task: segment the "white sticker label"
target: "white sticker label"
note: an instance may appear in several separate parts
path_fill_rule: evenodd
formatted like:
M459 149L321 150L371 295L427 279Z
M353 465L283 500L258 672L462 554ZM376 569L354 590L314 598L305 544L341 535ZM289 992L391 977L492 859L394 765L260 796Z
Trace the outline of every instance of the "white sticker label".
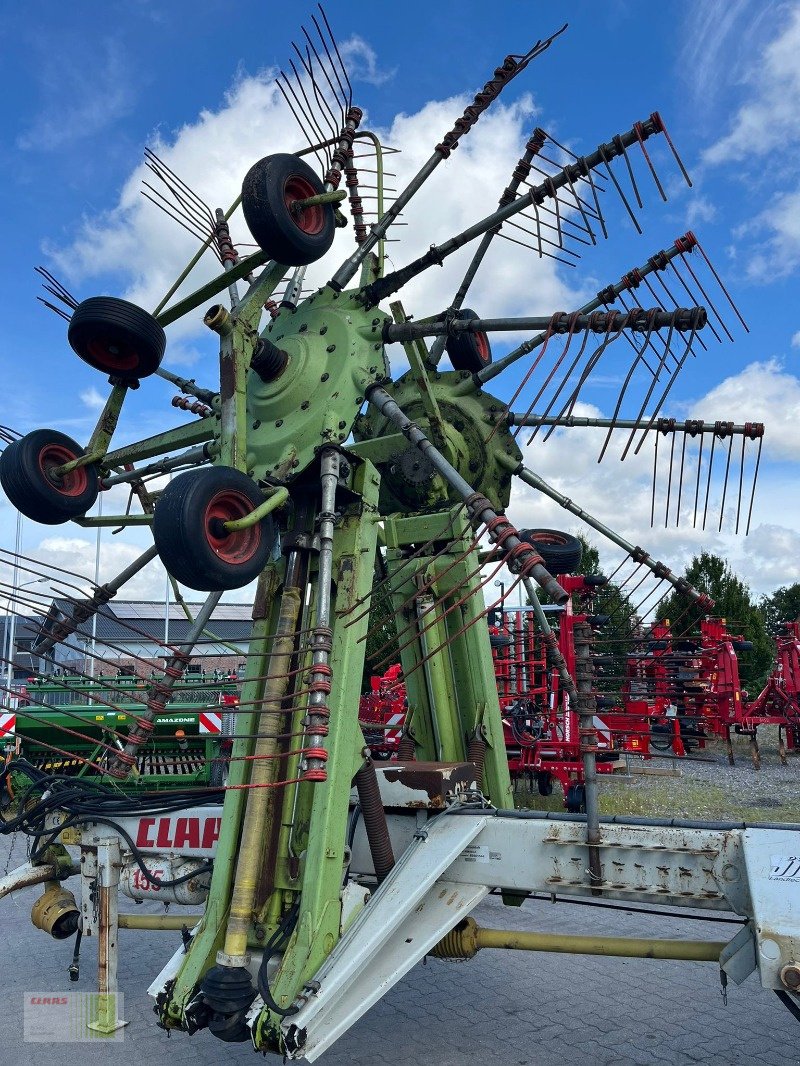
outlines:
M462 853L462 859L466 862L472 862L487 863L490 861L489 848L485 845L468 845Z
M778 881L787 882L800 883L800 856L776 856L774 854L771 858L771 865L769 879Z

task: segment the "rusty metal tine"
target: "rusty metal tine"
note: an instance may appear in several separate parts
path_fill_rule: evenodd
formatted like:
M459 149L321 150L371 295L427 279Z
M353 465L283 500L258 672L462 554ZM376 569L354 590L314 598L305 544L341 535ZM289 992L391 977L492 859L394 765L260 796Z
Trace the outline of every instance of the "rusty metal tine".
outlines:
M54 275L44 267L39 266L34 268L37 273L48 281L58 292L53 292L53 294L58 296L65 303L77 306L78 301Z
M660 398L657 402L655 410L649 422L642 435L635 451L636 455L639 451L647 433L651 427L656 417L658 412L662 407L690 352L693 341L696 334L696 329L692 329L690 336L683 354L676 366Z
M634 174L630 160L625 147L619 134L613 138L613 142L623 157L625 161L633 191L639 208L643 210L643 203L636 183Z
M658 447L659 435L656 431L654 446L654 460L652 486L651 511L651 529L654 525L654 515L657 477Z
M588 233L588 231L569 218L562 218L562 225L569 225L573 227L581 233ZM591 246L591 241L588 241L574 233L571 232L567 234L568 239L575 240L587 246ZM531 216L524 211L520 211L517 217L525 219L532 222L537 222L536 218ZM539 224L551 230L556 230L555 226L547 222L542 222L540 219ZM549 213L555 214L542 205L538 205L540 211L543 209ZM506 224L510 224L508 219Z
M290 58L289 62L294 74L298 88L305 104L305 109L298 103L314 133L319 141L324 141L329 140L320 124L315 114L302 82L302 79L298 72L293 60ZM302 63L302 56L293 41L292 46L300 57ZM326 158L329 158L328 151L326 148Z
M696 306L698 302L694 294L686 283L685 280L678 271L671 259L668 264L675 276L689 296L691 306ZM720 344L722 340L709 318L707 322L709 328ZM733 338L722 323L721 323L730 340L733 341ZM718 313L716 318L720 319Z
M531 403L528 411L533 411L555 375L567 353L569 346L567 342L561 354L556 361L548 376ZM583 341L581 347L573 361L573 368L579 361L581 356L586 346L588 339L589 331L585 331ZM570 330L569 334L570 342L574 331ZM532 439L541 424L540 422L531 438ZM568 381L569 375L566 376Z
M561 250L566 254L574 256L576 258L580 258L580 253L574 251L546 238L541 238L543 242ZM509 220L506 225L519 230L533 237L538 237L537 233Z
M610 166L606 154L602 145L598 147L598 151L603 161L607 171L632 221L637 232L641 235L643 232L627 199L624 194L620 185Z
M276 83L299 128L315 155L323 170L327 168L329 159L327 147L320 148L314 147L320 139L309 134L301 115L305 116L299 100L285 73L282 70L276 79ZM283 78L287 88L295 100L296 108L292 103L280 79ZM321 149L324 154L322 158L319 153Z
M706 292L700 280L693 270L687 257L682 257L682 262L685 267L697 285L706 304L711 307L720 324L730 340L733 342L733 337L727 327L718 310Z
M621 292L617 296L618 301L623 307L626 311L630 311L635 305L627 301ZM656 373L642 354L642 361L647 369L652 375ZM638 351L637 347L628 334L626 332L625 337L631 345L634 351ZM650 347L658 358L658 353L656 349L651 335L650 340ZM609 307L613 305L606 302L605 306Z
M338 96L337 91L331 80L326 67L309 34L306 28L302 25L301 29L315 58L332 94L334 99L340 110L338 118L338 127L337 132L343 128L345 123L345 110ZM324 100L325 105L333 116L333 110L328 103ZM335 123L337 118L335 115L334 117Z
M665 291L677 310L680 306L669 288L660 272L660 269L656 263L654 270L653 276L659 283ZM700 336L698 335L697 339L705 351L708 351L708 347ZM650 291L653 291L647 279L643 278L644 282ZM651 262L653 261L651 257Z
M214 216L208 204L178 175L148 147L144 149L147 164L156 174L160 171L166 172L207 215L212 224L214 223ZM168 184L161 173L158 173L161 180ZM155 160L155 166L151 161Z
M742 434L742 445L740 461L740 471L737 502L735 528L735 534L738 535L740 522L742 493L745 461L745 450L747 438L746 434Z
M720 510L720 515L718 527L718 532L721 532L724 516L724 508L726 499L733 442L733 436L731 433L726 463L723 487L723 492Z
M685 463L685 458L687 434L684 428L683 436L678 486L677 510L676 513L676 528L679 528L680 514L680 508L681 504L683 483ZM674 432L673 437L674 440Z
M701 245L694 234L692 234L695 240L696 246L703 257L708 267L746 332L750 332L749 328L730 295L728 291L714 267Z
M542 185L546 187L548 182L552 182L553 176L547 171L537 166L532 165L531 170L543 176L545 180ZM583 201L584 206L594 218L594 212L588 202ZM556 199L558 194L550 190L549 195ZM528 182L524 183L530 188L535 188L537 187ZM569 179L565 168L563 171L566 178Z
M40 296L35 298L68 322L71 321L71 316L61 309Z
M329 62L330 67L339 86L340 96L331 87L342 109L342 127L346 120L346 112L350 105L348 101L348 94L343 85L324 36L317 21L316 16L312 14L311 17Z
M501 231L496 235L522 247L535 251L539 250L539 258L548 257L558 262L571 267L575 267L576 263L562 258L552 253L537 249L535 246L526 243L510 236L506 233ZM567 253L575 255L578 253L573 253L568 249L561 249ZM546 242L551 244L554 242ZM557 244L553 246L559 247Z
M560 150L571 157L574 161L578 161L580 157L555 139L550 133L546 133L546 137ZM578 175L582 180L587 181L588 179L583 175ZM600 191L604 191L602 185Z
M699 491L703 453L704 435L701 430L699 437L699 446L696 485L693 516L693 528L696 528L697 512L699 497Z
M601 209L597 192L594 181L593 170L587 167L588 173L588 179L592 192L597 214L597 218L600 224L603 234L604 239L608 239L608 232L605 224L605 220Z
M348 91L345 93L347 110L351 107L353 98L352 85L350 81L346 66L343 60L335 37L326 14L321 4L322 3L318 3L318 8L326 27L332 45L337 56L342 74L348 86Z
M704 507L702 530L704 531L706 526L707 512L710 492L710 488L714 455L716 439L716 430L712 435L712 443L710 451Z
M588 377L595 367L607 347L621 336L622 330L618 329L615 333L609 332L604 340L595 350L590 357L577 385L572 394L556 417L561 418L571 413L578 400L580 392ZM557 427L554 423L548 430L543 439L547 441Z
M755 466L753 476L751 495L748 511L747 523L745 532L745 536L749 535L751 521L757 481L759 471L763 440L762 435L759 440Z
M591 228L587 215L582 202L576 193L572 179L568 172L567 176L570 189L578 204L578 208L588 230L592 245L597 245L597 240L593 231Z
M340 131L334 114L320 90L313 72L313 64L311 57L310 50L306 47L306 59L303 55L296 43L292 42L292 46L296 53L308 77L314 97L318 106L317 113L319 123L325 122L328 126L329 137L335 138Z
M568 371L564 376L559 386L542 416L542 420L535 428L530 440L532 441L543 424L543 420L547 418L561 391L570 379L584 352L591 332L587 328L584 332L584 337L580 348L574 359ZM535 406L536 399L531 407Z
M641 135L641 123L638 122L634 124L634 130L636 134L640 148L647 163L654 180L659 193L663 201L667 203L667 197L648 153L643 139Z
M608 430L597 462L602 461L616 424L620 409L629 385L640 359L647 365L643 357L644 350L648 346L653 329L653 312L650 316L649 325L640 349L635 349L636 357L630 367L617 400L615 409L611 419L612 423Z
M657 383L658 377L658 372L653 377L634 422L639 423L643 416ZM671 323L665 343L665 350L661 358L660 364L658 369L665 368L667 355L671 350L671 343L674 327ZM638 454L643 442L657 415L661 405L658 403L634 453ZM632 429L621 455L621 461L625 460L637 430ZM676 367L673 371L673 375L677 374L679 367L676 359Z
M657 111L650 117L657 120L661 131L664 135L670 149L689 187L693 186L692 181L670 137L662 118Z
M670 502L673 470L674 458L675 432L671 433L671 444L669 460L668 487L667 485L665 516L665 529L668 525L668 521Z

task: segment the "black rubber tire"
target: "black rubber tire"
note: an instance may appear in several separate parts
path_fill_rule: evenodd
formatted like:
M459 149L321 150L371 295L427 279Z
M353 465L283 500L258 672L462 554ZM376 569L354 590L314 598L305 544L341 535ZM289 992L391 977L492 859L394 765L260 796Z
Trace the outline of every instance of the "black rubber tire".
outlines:
M495 649L501 649L510 647L512 645L512 641L511 637L498 634L490 634L490 646Z
M305 161L292 154L278 153L260 159L246 174L242 187L242 208L247 226L260 248L277 262L289 266L307 265L321 259L331 247L335 233L334 207L330 203L306 209L296 216L290 209L291 202L322 193L325 188L318 175Z
M264 501L264 497L252 480L242 472L225 466L214 466L186 472L172 480L156 503L153 519L153 537L160 556L169 573L181 583L193 589L203 591L221 591L243 587L259 575L267 563L275 541L275 529L270 515L249 529L226 535L219 528L222 521L243 516Z
M552 575L571 574L575 572L580 564L582 553L582 544L576 537L558 530L546 529L525 529L520 531L520 539L534 547L541 556L545 567Z
M658 751L668 751L673 747L674 735L673 729L671 723L667 725L655 723L651 726L650 741L650 747Z
M735 652L747 652L753 650L753 642L749 640L741 639L732 641L732 647Z
M566 808L569 813L585 813L586 808L585 803L585 786L581 783L570 785L565 796L565 802Z
M550 796L553 791L553 780L552 775L548 772L537 772L536 777L537 787L538 791L541 796Z
M85 450L75 441L57 430L41 429L36 430L7 446L0 457L0 483L12 505L26 517L38 523L49 525L58 525L85 514L95 503L99 490L98 474L94 466L82 466L58 480L49 477L46 471L64 464L85 454Z
M468 371L474 374L492 363L492 354L490 342L485 332L478 333L463 333L447 338L445 348L453 368L458 371ZM481 317L473 310L465 308L457 312L455 316L456 320L466 321Z
M68 327L68 342L75 352L84 362L104 373L127 382L132 382L152 375L160 366L166 346L166 336L162 327L151 314L134 304L114 297L92 297L79 304L73 313Z

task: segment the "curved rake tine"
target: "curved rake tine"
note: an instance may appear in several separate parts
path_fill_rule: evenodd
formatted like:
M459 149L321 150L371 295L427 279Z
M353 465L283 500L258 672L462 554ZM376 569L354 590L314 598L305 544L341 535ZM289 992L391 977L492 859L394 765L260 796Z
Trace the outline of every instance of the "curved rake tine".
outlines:
M742 494L743 488L744 469L745 463L745 450L747 438L744 434L742 437L742 446L740 460L740 470L737 501L735 528L735 534L738 535L740 522Z
M720 514L718 528L718 532L721 532L724 516L724 509L726 498L731 460L733 443L733 434L730 438L728 451L726 459L726 464L723 485L723 492L720 510Z
M306 92L302 79L298 72L293 60L291 58L289 62L295 76L300 94L305 104L305 108L303 112L314 133L322 142L330 139L326 134L314 110ZM303 64L302 56L295 44L292 45L300 58L301 64ZM326 157L330 153L326 150Z
M623 192L621 187L609 164L604 148L600 146L599 151L609 176L614 184L615 188L623 203L631 219L638 234L643 232L629 203Z
M692 304L696 305L698 302L694 294L686 283L684 279L675 267L674 262L670 261L668 265L677 279L689 296ZM722 339L713 326L713 324L709 319L708 324L709 328L718 342L722 343ZM733 338L717 314L716 316L720 322L724 331L732 342Z
M578 400L580 392L589 376L610 344L617 340L622 334L622 330L618 329L614 332L610 332L605 339L592 354L579 380L578 384L570 397L557 416L559 419L565 416L569 416ZM556 427L551 425L543 439L548 440Z
M712 473L715 447L717 436L716 429L712 435L712 443L710 451L709 460L703 516L702 530L705 531Z
M339 124L340 128L344 126L346 111L343 105L343 101L339 96L336 88L331 80L326 66L321 57L308 32L305 27L301 27L303 33L314 55L331 92L341 111L340 121ZM313 15L312 20L319 34L319 27ZM327 57L330 61L330 55L325 48ZM324 48L324 42L320 34L320 39Z
M749 328L730 295L728 291L714 267L695 235L690 230L690 235L694 240L696 246L733 310L746 332L750 332Z
M688 186L692 187L693 183L671 139L661 116L659 112L653 112L650 117L651 121L658 130L663 133L670 149Z
M539 431L561 392L569 381L583 354L587 345L590 334L590 330L588 328L584 330L584 336L580 348L563 378L559 386L538 423L535 427L528 443L531 443Z
M684 429L682 444L680 466L678 485L678 492L676 516L676 528L679 528L680 516L680 511L682 495L684 472L687 435Z
M37 296L36 299L69 323L71 320L71 315L67 314L63 309L58 307L41 297Z
M346 66L342 58L337 42L330 25L329 21L321 3L318 3L318 8L328 33L332 45L336 54L341 72L347 84L347 92L344 93L346 104L346 110L349 110L352 105L353 94L352 87L348 74ZM317 26L315 17L312 14L312 19Z
M618 135L612 141L618 149L620 155L624 158L632 188L639 208L643 209L643 203L636 183L634 174L630 160L625 147Z
M659 373L666 365L666 360L671 351L671 343L674 330L671 325L666 339L664 351L660 357L660 361L634 422L639 423L643 416L657 383ZM660 403L656 408L649 424L645 430L634 454L638 454L647 433L651 427L660 407ZM625 460L634 438L637 429L632 429L621 455L621 461ZM677 367L673 371L674 376L681 368Z
M654 446L654 461L652 486L651 509L651 519L650 524L652 529L654 522L654 515L656 491L657 477L658 449L659 434L657 430L655 435Z
M310 149L312 150L322 170L327 170L329 162L327 146L321 145L318 139L310 134L301 117L302 108L284 72L281 71L275 82ZM294 105L290 99L286 89L282 83L281 78L285 81L287 87L296 101ZM320 150L325 151L325 157L320 157Z
M337 118L321 91L314 74L313 63L311 56L311 50L307 47L305 58L296 44L292 41L292 46L297 54L308 77L313 94L318 106L318 113L323 121L328 125L330 137L336 137L339 129ZM305 29L301 27L302 31L306 33Z
M696 484L694 504L693 515L693 528L696 528L697 515L702 464L704 439L704 435L702 431L702 422L700 425L700 433L698 459Z
M763 440L763 434L759 439L756 461L753 476L753 480L746 527L745 536L749 535L753 507L757 480L759 471L762 448Z
M665 529L668 525L672 481L674 457L675 437L674 431L671 435L671 441L669 461L668 484L667 488L665 514Z
M178 202L182 203L182 194L193 202L204 223L208 222L213 229L214 223L214 216L212 210L199 195L147 146L145 150L146 165L172 192ZM173 182L177 184L177 189L166 179L165 174L169 175Z
M699 289L705 305L709 306L712 310L729 339L733 342L734 338L728 329L718 310L713 302L708 295L700 280L691 267L688 257L683 257L682 261L685 268L688 272ZM674 263L673 270L675 270Z
M617 399L616 406L611 419L612 423L607 432L597 462L601 462L604 456L616 425L622 403L633 375L640 360L650 369L643 357L643 353L650 343L650 339L653 331L652 324L656 311L648 312L650 319L650 323L643 342L638 350L634 344L636 356L629 370ZM655 379L659 370L650 371Z
M634 129L637 135L639 146L643 154L653 178L659 193L663 201L667 203L667 198L659 178L648 153L643 139L641 135L641 123L634 123Z
M696 333L696 328L693 328L683 354L680 359L661 396L657 402L655 412L651 417L636 447L634 454L638 454L642 444L654 421L658 412L662 407L690 352Z
M661 268L656 263L655 257L651 257L653 264L653 273L667 294L675 309L680 306L657 270ZM643 277L643 282L659 305L663 307L663 301L656 293L650 284L647 278ZM701 337L698 336L698 341L706 352L708 350L707 346Z
M35 272L45 279L48 284L44 285L44 288L66 305L73 309L78 306L78 301L54 275L44 267L39 266L34 268Z

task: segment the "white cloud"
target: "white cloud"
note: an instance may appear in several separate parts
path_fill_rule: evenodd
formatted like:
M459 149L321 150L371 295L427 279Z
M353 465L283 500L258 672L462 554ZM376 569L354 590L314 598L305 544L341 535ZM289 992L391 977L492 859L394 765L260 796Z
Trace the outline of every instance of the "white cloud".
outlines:
M131 110L135 98L133 77L122 45L114 38L93 39L90 46L86 41L72 40L69 47L62 41L45 38L40 42L40 61L38 65L38 77L42 104L40 112L29 128L18 137L17 146L26 151L53 151L71 143L97 135Z
M511 105L496 104L414 198L391 235L401 243L387 245L393 267L401 265L495 209L533 123L535 113L530 97ZM95 278L120 277L121 296L152 309L197 248L197 242L140 195L141 179L153 177L141 164L124 184L118 204L102 216L85 218L73 242L66 246L50 246L45 250L61 274L86 297ZM228 205L239 193L244 174L264 150L297 151L302 144L293 119L273 82L273 71L238 79L217 111L207 110L171 137L157 136L152 145L157 154L211 206ZM574 305L579 298L561 280L553 262L497 239L467 301L484 314L533 314ZM413 115L399 114L388 129L379 132L384 143L403 147L402 154L387 156L386 168L397 175L389 183L401 189L431 154L432 149L469 101L466 96L428 103ZM404 288L402 298L408 311L418 317L445 308L456 290L474 248L472 244ZM192 337L207 336L201 310L169 328L170 340L166 361L200 362ZM338 232L332 251L309 270L307 285L323 283L352 250L352 229ZM219 270L209 253L180 291L191 291ZM230 220L234 240L245 245L252 240L238 210ZM374 184L374 176L363 173L362 181ZM209 336L207 351L211 358L213 345Z
M791 346L795 348L800 348L800 330L792 336L791 341Z
M92 411L99 411L104 405L105 399L94 386L80 392L80 399L83 404Z
M703 158L707 166L735 165L741 179L751 184L757 184L759 175L751 173L748 163L755 159L762 170L767 156L769 173L774 182L785 182L784 189L747 224L738 228L733 235L738 239L748 237L749 248L756 249L748 258L747 275L752 281L765 282L792 273L800 263L800 187L797 183L796 164L800 137L800 2L777 5L766 25L779 30L750 60L743 77L745 96L724 134L706 149ZM740 16L746 7L748 14L764 15L763 6L739 3L727 5ZM746 37L748 48L753 48L753 37L749 25ZM715 8L720 16L725 5L716 4Z
M740 372L725 379L692 407L690 417L708 416L710 412L724 412L725 418L741 423L747 421L765 423L764 452L765 458L800 462L800 435L797 430L800 419L800 379L784 369L778 360L751 363Z

